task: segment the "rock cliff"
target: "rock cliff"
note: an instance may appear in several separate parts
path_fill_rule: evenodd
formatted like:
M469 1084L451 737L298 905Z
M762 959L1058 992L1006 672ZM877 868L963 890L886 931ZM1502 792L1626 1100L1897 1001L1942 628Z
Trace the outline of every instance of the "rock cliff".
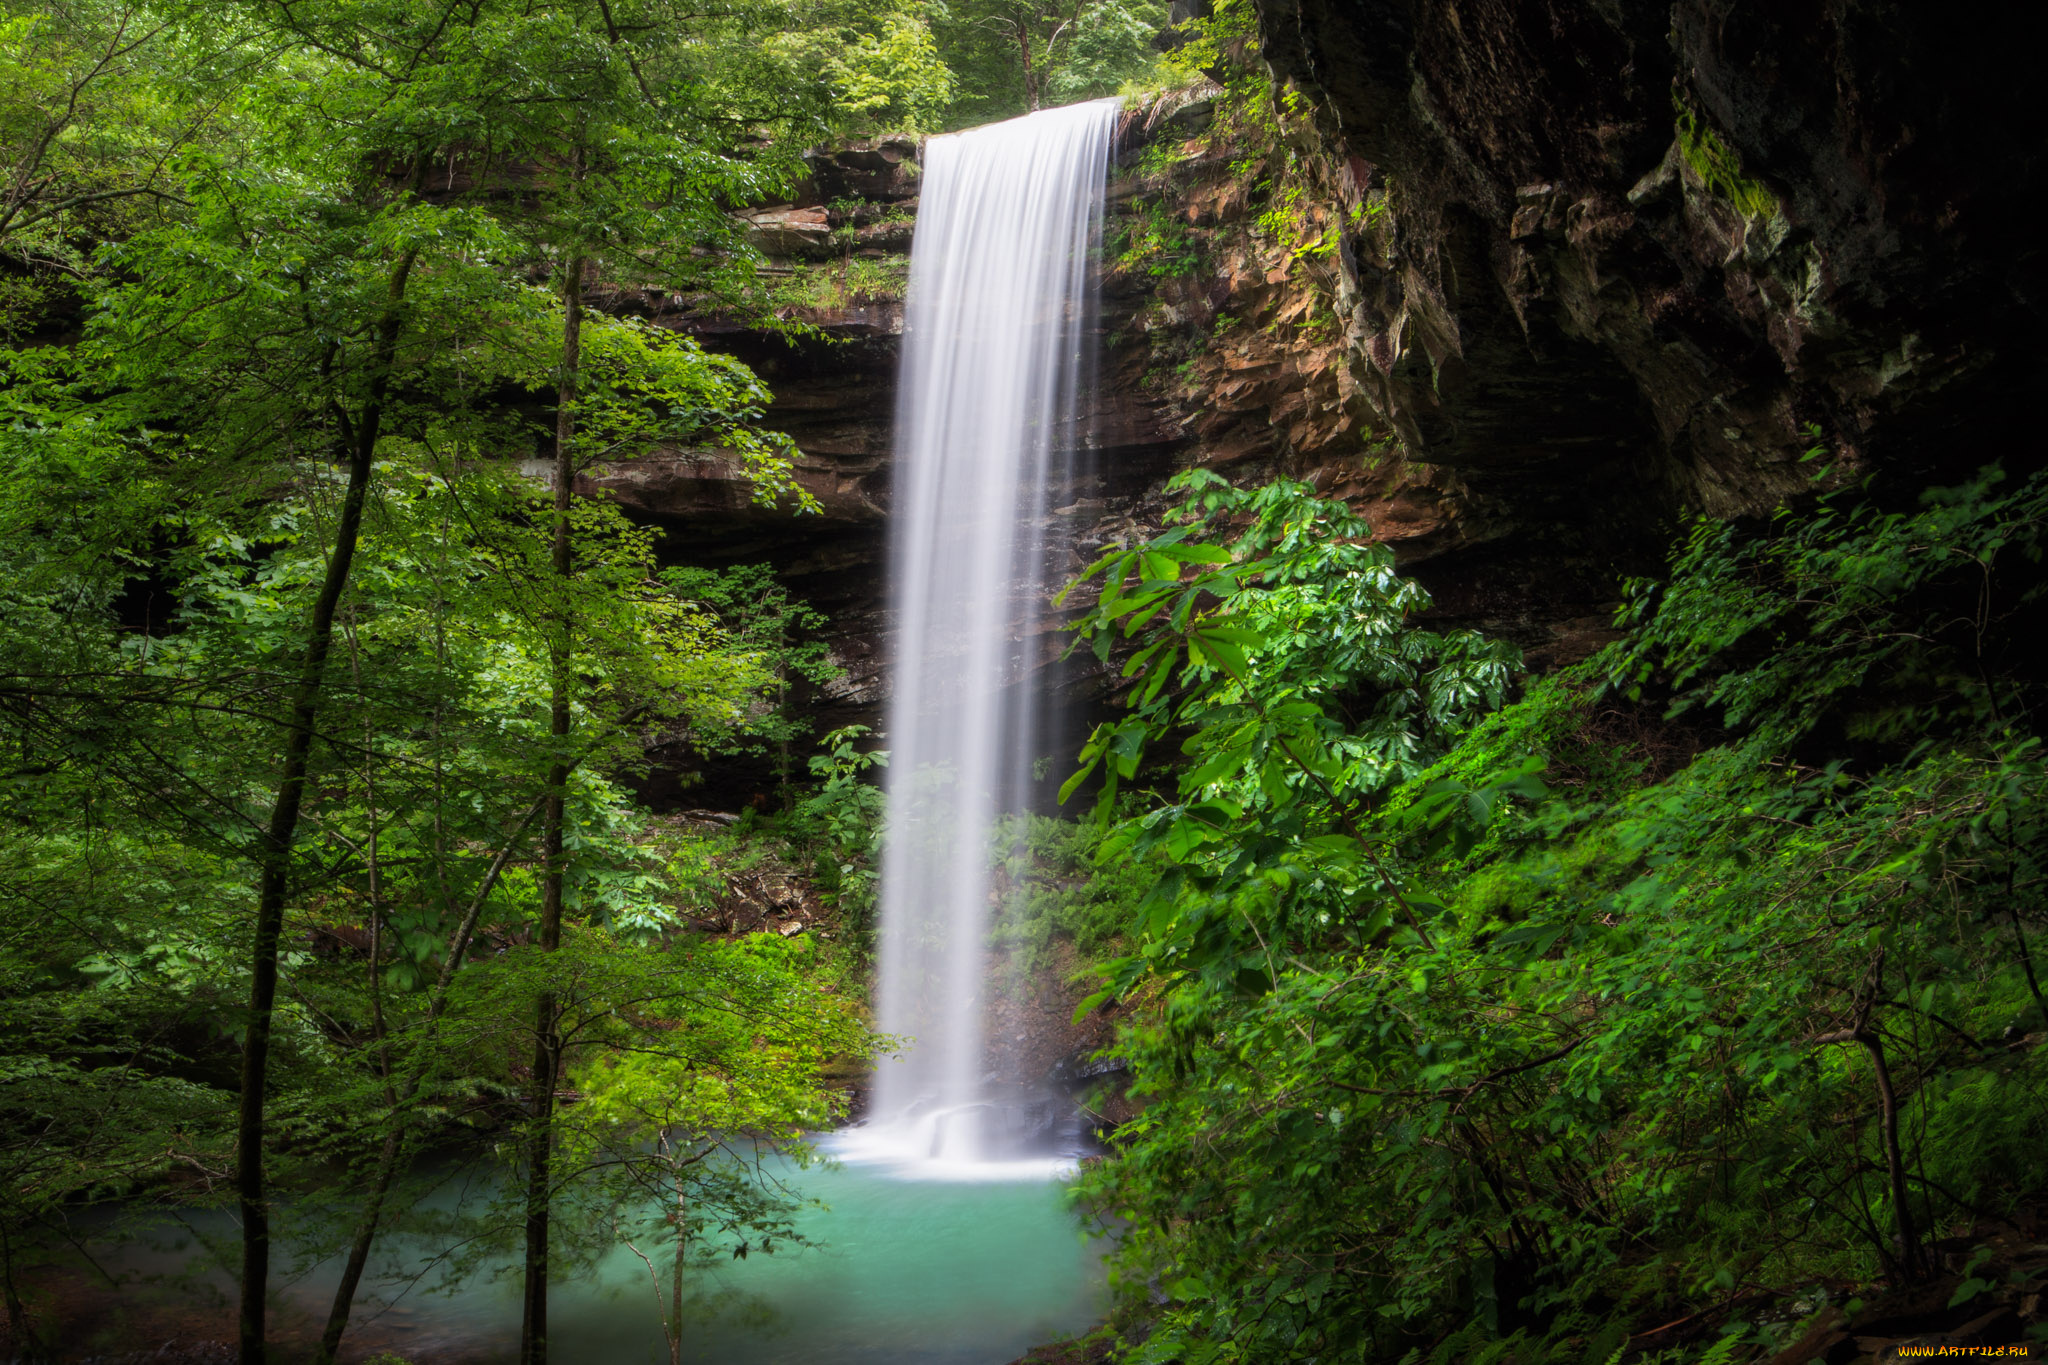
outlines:
M2035 243L2045 149L2022 99L2046 24L2038 8L1948 7L1808 0L1761 6L1695 0L1627 6L1599 0L1255 0L1272 74L1308 96L1317 135L1344 165L1353 203L1383 190L1388 212L1341 244L1347 348L1369 358L1364 392L1413 457L1456 468L1476 488L1518 502L1617 493L1647 510L1683 505L1718 515L1759 512L1808 487L1798 455L1822 443L1851 470L1911 485L2022 451L2032 391L2042 372L2043 259Z

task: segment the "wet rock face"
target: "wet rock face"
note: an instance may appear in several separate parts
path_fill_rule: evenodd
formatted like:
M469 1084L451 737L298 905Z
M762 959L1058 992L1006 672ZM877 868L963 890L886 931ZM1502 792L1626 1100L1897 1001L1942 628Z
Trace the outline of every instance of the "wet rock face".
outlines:
M1362 387L1414 457L1458 470L1474 487L1517 502L1541 488L1629 490L1620 519L1649 522L1679 503L1722 514L1758 511L1807 486L1797 459L1812 431L1853 466L1913 484L1973 468L2026 431L2021 405L2042 374L2043 259L2032 244L2044 191L2040 120L2020 105L2046 27L2040 11L1796 0L1781 4L1623 4L1586 0L1256 0L1270 66L1316 101L1319 126L1358 188L1387 188L1388 219L1345 240L1348 344L1370 362Z
M915 197L918 188L920 143L906 135L886 135L831 148L819 148L805 155L810 174L800 202L822 204L838 201L858 200L873 203L892 203Z
M1480 627L1520 643L1536 668L1579 659L1601 642L1618 569L1648 571L1661 544L1661 519L1613 469L1619 439L1594 450L1581 432L1557 433L1556 414L1599 401L1596 412L1628 418L1638 410L1632 391L1588 397L1583 373L1570 386L1533 370L1525 338L1466 357L1471 372L1494 398L1500 458L1466 466L1390 417L1385 376L1353 323L1359 309L1399 309L1404 282L1389 270L1373 274L1368 257L1340 224L1386 231L1385 192L1365 202L1369 174L1306 126L1291 130L1297 141L1272 147L1241 129L1206 136L1210 119L1186 120L1170 98L1132 116L1111 193L1110 247L1104 280L1105 384L1147 406L1176 467L1205 466L1243 484L1290 476L1355 507L1436 599L1435 624ZM1167 504L1155 491L1123 508L1133 522L1155 526ZM1540 462L1555 444L1576 456L1567 480ZM1435 393L1424 348L1422 390ZM1196 91L1186 109L1211 103Z

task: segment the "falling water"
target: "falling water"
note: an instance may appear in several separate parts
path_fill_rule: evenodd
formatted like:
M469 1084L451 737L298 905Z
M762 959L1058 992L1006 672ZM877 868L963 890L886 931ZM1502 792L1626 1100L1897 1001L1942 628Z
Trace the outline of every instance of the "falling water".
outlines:
M1048 491L1068 478L1089 300L1088 247L1099 228L1117 100L1064 107L929 142L913 247L898 423L892 563L898 635L889 721L888 838L882 866L879 1025L912 1043L879 1071L868 1141L913 1161L969 1165L1014 1155L1015 1144L983 1085L985 938L991 890L989 843L994 816L1023 806L1034 750L1033 699L1021 681L1039 648L1038 620L1047 590L1042 532Z

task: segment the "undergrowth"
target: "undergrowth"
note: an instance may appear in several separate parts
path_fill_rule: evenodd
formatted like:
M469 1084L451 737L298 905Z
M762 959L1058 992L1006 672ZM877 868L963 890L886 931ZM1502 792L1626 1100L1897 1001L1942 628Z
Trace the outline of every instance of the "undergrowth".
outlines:
M900 301L906 296L908 275L908 257L892 256L878 258L854 256L836 262L797 266L769 292L770 304L773 309L827 312L846 307Z
M2048 1188L2048 1013L2039 982L2048 864L2048 780L2040 730L2048 478L2014 481L1993 470L1903 507L1851 489L1755 526L1700 520L1677 545L1667 578L1630 584L1620 641L1585 665L1533 683L1511 704L1452 713L1449 742L1391 782L1359 775L1327 657L1276 644L1262 604L1303 558L1256 558L1182 532L1128 552L1146 582L1107 592L1092 627L1149 609L1135 639L1179 663L1169 678L1135 665L1134 718L1099 732L1092 752L1130 774L1144 743L1201 714L1174 802L1110 820L1109 850L1155 873L1110 985L1142 1008L1119 1044L1143 1107L1081 1197L1124 1230L1112 1267L1130 1319L1147 1323L1129 1361L1621 1361L1641 1324L1700 1319L1720 1335L1638 1359L1749 1361L1786 1346L1827 1305L1940 1273L1934 1242L2015 1212ZM1288 523L1302 547L1334 533L1338 513L1307 508ZM1373 637L1398 657L1404 629L1391 621Z
M1011 953L1015 964L1029 974L1044 971L1055 965L1055 943L1070 943L1084 963L1107 957L1124 939L1133 907L1149 887L1151 879L1142 867L1132 864L1101 866L1096 862L1102 839L1100 829L1088 824L1027 814L1003 818L995 829L992 846L1002 897L992 928L992 944Z

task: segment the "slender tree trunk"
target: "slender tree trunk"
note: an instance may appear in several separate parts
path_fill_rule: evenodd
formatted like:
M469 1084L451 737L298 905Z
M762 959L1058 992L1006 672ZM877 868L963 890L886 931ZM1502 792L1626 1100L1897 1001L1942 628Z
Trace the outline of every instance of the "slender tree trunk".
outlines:
M578 394L584 257L579 253L570 259L563 292L565 311L557 410L552 567L562 589L561 613L550 642L551 706L550 736L556 754L548 772L543 818L543 862L541 918L537 942L543 952L559 946L563 899L566 790L571 768L566 749L571 726L572 623L568 618L567 584L572 571L570 513L573 482L573 406ZM529 1143L524 1292L520 1365L545 1365L547 1358L547 1314L552 1110L559 1076L558 1002L552 992L543 992L536 1003L532 1096L532 1129Z
M315 1357L317 1365L334 1365L352 1308L352 1304L380 1223L382 1209L394 1179L402 1144L402 1133L395 1123L387 1133L381 1147L370 1190L359 1217L341 1279L336 1289L328 1321Z
M671 1294L671 1314L673 1325L671 1336L671 1365L682 1365L683 1303L683 1291L687 1251L687 1194L680 1172L677 1172L674 1267Z
M1015 31L1020 48L1027 112L1037 112L1040 108L1040 94L1031 52L1029 26L1020 18L1015 24Z
M399 1117L401 1100L392 1065L389 1037L381 1001L382 913L377 853L379 830L376 811L374 777L365 775L371 827L367 845L368 884L371 920L366 985L372 1005L373 1023L390 1124L378 1155L377 1177L362 1208L335 1298L339 1312L332 1311L316 1356L317 1365L333 1365L352 1301L362 1275L401 1147ZM352 680L361 693L360 656L352 619L349 635ZM363 743L366 757L373 751L367 721Z
M395 1177L402 1146L403 1123L398 1102L393 1101L392 1128L381 1147L367 1199L363 1200L342 1275L330 1307L330 1315L315 1357L316 1365L334 1365L371 1247L379 1229L383 1204ZM431 731L433 750L433 863L443 905L453 911L454 901L446 880L446 841L442 815L445 802L442 736L443 703L435 701ZM446 561L438 561L434 605L436 665L445 668L447 660L444 614L446 604L440 589ZM429 1012L437 1019L446 986L467 944L467 930L458 930L444 959L441 983ZM444 510L438 552L445 557L449 529ZM418 1085L416 1076L405 1084L403 1099L409 1103ZM496 880L493 876L486 878L485 893ZM372 972L377 970L374 950Z
M237 1134L237 1199L242 1225L243 1260L239 1328L239 1354L242 1365L263 1365L269 1241L268 1206L263 1164L266 1072L277 985L277 957L290 881L291 863L338 604L347 584L358 539L402 317L404 292L419 251L406 251L393 270L372 356L368 387L358 421L341 423L349 454L349 472L334 541L306 635L271 821L260 849L260 873L251 958L251 987L242 1062Z
M43 1347L35 1333L28 1313L18 1293L14 1273L14 1252L6 1224L0 1221L0 1282L4 1287L10 1345L18 1361L35 1362L45 1359Z
M334 1365L352 1309L352 1303L380 1224L382 1210L398 1170L408 1121L402 1113L423 1086L424 1072L416 1066L401 1087L393 1104L393 1124L382 1145L352 1240L347 1261L330 1308L330 1314L316 1357L316 1365ZM538 808L534 806L508 836L485 875L450 940L428 1009L425 1044L430 1044L445 1010L449 989L471 939L482 909Z
M1889 1188L1894 1206L1895 1229L1902 1275L1911 1282L1925 1277L1926 1267L1909 1200L1905 1167L1898 1134L1899 1121L1897 1099L1881 1036L1870 1020L1882 991L1886 953L1881 949L1874 957L1864 986L1864 996L1853 1027L1853 1039L1869 1053L1880 1103L1880 1136L1885 1156Z
M2036 975L2023 923L2020 915L2016 898L2010 898L2010 891L2007 907L2014 930L2016 947L2026 980L2044 1022L2048 1022L2048 1000L2044 1000L2043 993ZM2008 871L2009 888L2012 874Z
M1905 1167L1899 1142L1897 1102L1881 1039L1873 1029L1861 1030L1856 1040L1866 1049L1872 1061L1880 1102L1880 1135L1884 1150L1889 1187L1894 1206L1895 1228L1899 1243L1901 1270L1908 1280L1924 1278L1926 1268L1909 1200Z
M1879 1241L1878 1253L1908 1281L1922 1280L1929 1272L1908 1198L1906 1169L1899 1140L1897 1098L1880 1034L1870 1021L1881 993L1886 952L1881 949L1874 957L1860 990L1850 1026L1815 1037L1816 1044L1856 1043L1865 1049L1871 1060L1879 1102L1879 1133L1894 1212L1897 1256L1894 1260Z

